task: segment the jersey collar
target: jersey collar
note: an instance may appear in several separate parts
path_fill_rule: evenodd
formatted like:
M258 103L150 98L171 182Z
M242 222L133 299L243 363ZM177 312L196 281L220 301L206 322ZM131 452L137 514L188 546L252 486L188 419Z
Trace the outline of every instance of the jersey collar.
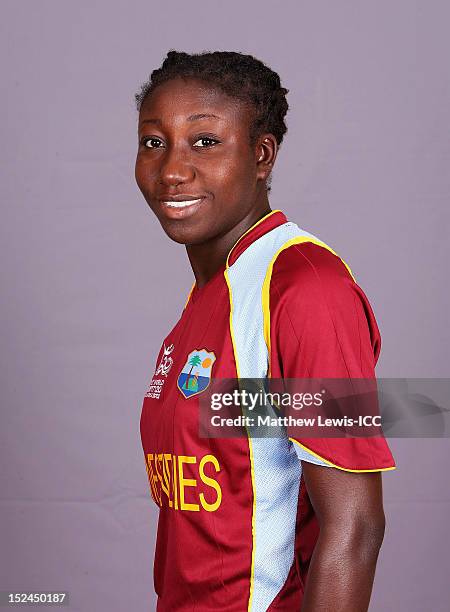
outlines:
M230 251L227 258L227 267L233 265L241 254L255 241L262 236L276 227L287 222L287 218L281 210L274 210L266 215L252 226L239 238Z
M287 218L281 210L273 210L258 221L245 232L240 237L229 252L226 263L216 272L215 277L220 276L229 266L233 265L242 253L254 242L259 238L274 228L287 222ZM195 280L185 302L184 309L190 302L194 302L198 293L203 287L199 289L196 286ZM212 282L210 280L204 287Z

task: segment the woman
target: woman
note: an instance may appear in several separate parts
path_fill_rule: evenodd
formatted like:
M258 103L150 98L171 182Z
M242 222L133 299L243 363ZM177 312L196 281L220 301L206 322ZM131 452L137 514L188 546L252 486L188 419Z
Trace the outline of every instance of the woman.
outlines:
M143 195L168 237L185 246L196 279L180 318L163 342L142 408L141 434L152 497L160 508L153 579L160 611L251 611L282 610L362 612L368 608L378 552L384 535L381 472L396 467L385 439L255 438L204 438L199 436L199 399L212 378L347 378L373 378L381 340L371 307L345 263L326 244L288 220L282 212L269 206L270 177L285 131L286 93L277 74L252 56L231 52L189 54L172 51L136 96L139 113L139 145L136 163L136 180Z

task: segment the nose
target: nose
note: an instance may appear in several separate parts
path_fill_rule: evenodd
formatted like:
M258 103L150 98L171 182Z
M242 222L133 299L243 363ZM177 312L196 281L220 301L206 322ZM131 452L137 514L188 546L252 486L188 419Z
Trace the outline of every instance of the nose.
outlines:
M167 149L163 157L160 168L160 182L165 185L177 185L181 183L186 183L192 180L195 175L195 171L186 154L178 148L172 147Z

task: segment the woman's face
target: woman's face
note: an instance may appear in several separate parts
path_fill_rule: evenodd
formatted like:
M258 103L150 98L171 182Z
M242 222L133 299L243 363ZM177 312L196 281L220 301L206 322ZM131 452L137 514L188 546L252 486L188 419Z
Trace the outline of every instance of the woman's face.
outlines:
M157 217L168 236L175 241L186 245L203 243L230 231L265 200L261 196L267 172L257 160L262 147L250 147L249 136L251 112L246 105L199 80L175 78L160 85L143 102L139 116L139 144L135 170L136 181L147 202Z

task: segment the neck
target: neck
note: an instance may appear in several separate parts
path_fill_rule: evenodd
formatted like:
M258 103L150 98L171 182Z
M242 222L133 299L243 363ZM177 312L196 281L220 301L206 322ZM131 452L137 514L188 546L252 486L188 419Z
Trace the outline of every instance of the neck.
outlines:
M200 288L210 280L216 273L221 268L225 265L229 252L240 237L252 226L271 211L268 201L267 206L253 210L236 225L231 230L204 243L196 245L187 245L186 249L196 281L197 287Z

